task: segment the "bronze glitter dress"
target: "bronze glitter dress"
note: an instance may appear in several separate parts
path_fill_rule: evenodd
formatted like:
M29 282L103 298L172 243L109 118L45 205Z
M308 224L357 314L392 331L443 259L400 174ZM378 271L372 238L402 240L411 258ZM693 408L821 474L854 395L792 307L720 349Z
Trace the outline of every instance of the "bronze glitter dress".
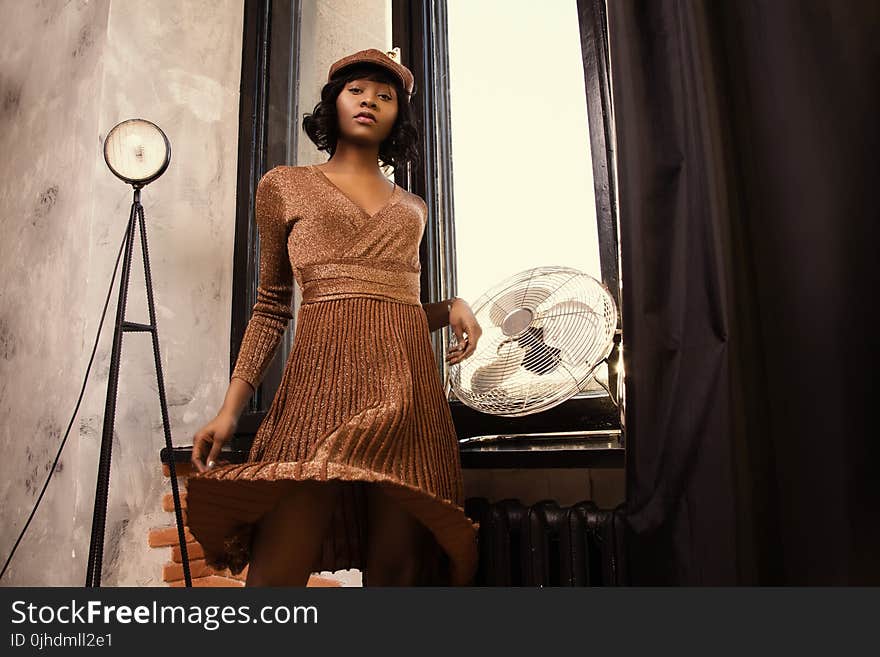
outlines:
M276 396L257 432L247 462L216 467L186 480L188 527L204 549L207 564L239 573L248 562L255 523L278 502L282 482L293 480L341 480L345 482L314 572L366 567L367 508L364 486L379 486L426 527L433 539L424 552L433 585L470 585L477 567L477 526L465 515L458 441L432 349L427 318L420 301L419 248L428 212L423 199L395 185L386 206L371 216L344 194L320 169L313 166L277 166L262 177L256 193L256 217L260 238L260 278L257 299L232 374L257 388L289 323L294 278L302 291L293 344Z

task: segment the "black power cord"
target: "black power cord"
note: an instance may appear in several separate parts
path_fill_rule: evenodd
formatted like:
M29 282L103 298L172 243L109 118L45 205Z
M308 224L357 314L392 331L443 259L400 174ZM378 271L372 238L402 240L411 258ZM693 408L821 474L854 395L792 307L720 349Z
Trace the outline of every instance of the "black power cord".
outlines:
M81 390L73 414L46 480L27 521L10 553L0 574L0 580L5 574L15 552L26 532L37 510L57 465L78 412L83 396L97 348L119 265L125 244L128 232L127 228L118 253L116 262L101 317L93 349L85 374Z

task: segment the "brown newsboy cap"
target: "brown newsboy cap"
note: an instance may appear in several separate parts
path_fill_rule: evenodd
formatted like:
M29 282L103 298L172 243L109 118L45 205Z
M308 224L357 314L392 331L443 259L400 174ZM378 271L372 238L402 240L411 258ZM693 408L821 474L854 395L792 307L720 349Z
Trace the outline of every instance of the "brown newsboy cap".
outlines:
M339 59L331 65L328 75L328 81L340 70L351 65L364 62L374 63L389 70L399 78L408 95L413 93L414 77L411 71L400 63L400 50L397 46L391 51L385 52L372 48L359 51Z

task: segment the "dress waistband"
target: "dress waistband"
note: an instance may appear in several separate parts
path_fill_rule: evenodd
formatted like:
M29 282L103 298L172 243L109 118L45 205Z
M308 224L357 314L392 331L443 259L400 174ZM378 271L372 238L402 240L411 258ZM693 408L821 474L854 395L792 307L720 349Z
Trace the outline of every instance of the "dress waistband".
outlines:
M299 271L302 291L302 303L307 303L354 296L377 296L386 297L406 303L421 305L420 296L420 272L394 269L386 269L360 263L344 262L331 262L302 266ZM389 263L393 268L396 263Z

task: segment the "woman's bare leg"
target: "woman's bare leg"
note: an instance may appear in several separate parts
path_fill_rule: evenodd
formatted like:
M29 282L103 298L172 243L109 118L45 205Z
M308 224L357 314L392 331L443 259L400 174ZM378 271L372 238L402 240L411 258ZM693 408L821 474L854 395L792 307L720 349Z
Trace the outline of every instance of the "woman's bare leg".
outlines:
M256 529L251 550L251 557L245 586L306 586L314 565L319 557L324 537L329 528L333 509L341 489L340 482L332 480L294 482L281 498L275 508L263 517Z
M367 489L369 528L367 544L367 561L363 579L365 586L415 586L418 580L421 564L421 548L425 541L427 529L410 514L395 500L384 493L379 485L369 485Z

